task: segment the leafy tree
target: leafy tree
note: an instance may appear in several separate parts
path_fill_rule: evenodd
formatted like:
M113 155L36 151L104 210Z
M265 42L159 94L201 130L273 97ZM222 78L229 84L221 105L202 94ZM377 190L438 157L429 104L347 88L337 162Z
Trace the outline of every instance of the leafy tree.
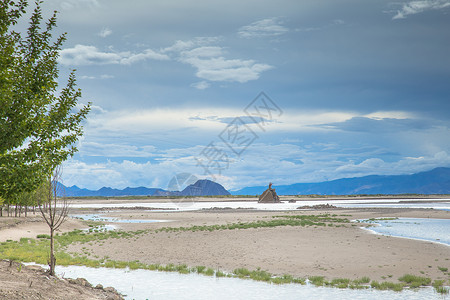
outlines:
M28 0L12 1L5 0L0 2L0 197L10 204L18 194L36 190L55 168L77 151L74 144L82 135L82 122L86 117L90 109L90 103L82 107L77 103L82 93L76 87L74 71L70 74L67 84L58 92L58 75L57 61L61 47L66 38L65 33L53 40L52 31L56 26L56 12L43 24L41 1L36 1L27 32L23 33L14 31L15 25L24 14L28 4Z

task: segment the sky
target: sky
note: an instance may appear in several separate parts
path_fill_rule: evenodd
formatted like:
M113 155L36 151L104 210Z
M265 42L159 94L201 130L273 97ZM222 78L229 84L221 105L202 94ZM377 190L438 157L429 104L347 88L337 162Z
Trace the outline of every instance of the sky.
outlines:
M167 188L171 179L179 173L193 174L198 178L212 179L231 190L273 182L274 186L303 182L315 182L376 174L410 174L439 167L450 167L450 0L389 1L335 0L222 1L70 0L45 0L43 6L44 16L49 17L54 10L59 11L55 36L67 31L67 39L59 56L60 84L64 86L71 70L76 69L77 84L82 91L81 105L92 102L92 110L84 124L84 135L77 145L80 151L64 164L62 183L90 189L106 187L120 188L141 186Z

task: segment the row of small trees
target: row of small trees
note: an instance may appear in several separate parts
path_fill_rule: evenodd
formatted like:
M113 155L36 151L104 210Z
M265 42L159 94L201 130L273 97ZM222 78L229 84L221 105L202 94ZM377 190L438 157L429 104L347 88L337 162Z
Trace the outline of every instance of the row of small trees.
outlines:
M59 183L61 172L60 165L77 151L75 144L83 134L82 123L90 110L90 103L81 106L78 102L82 92L76 87L74 69L70 74L66 85L60 89L58 82L59 72L57 62L62 45L66 38L65 34L53 39L52 32L56 26L56 12L44 23L41 8L42 1L36 0L34 9L31 14L28 29L25 33L16 31L19 20L27 13L28 0L1 0L0 5L0 214L20 216L22 213L27 214L30 207L35 211L37 206L49 227L51 235L50 274L54 275L55 259L53 253L53 234L63 222L68 212L67 201L57 204Z
M32 211L34 215L36 213L36 209L40 203L44 202L46 191L50 183L48 181L44 181L43 184L34 191L28 192L24 192L16 196L16 199L9 199L3 202L0 208L0 217L4 216L8 216L20 217L23 215L27 218L29 210L33 210Z

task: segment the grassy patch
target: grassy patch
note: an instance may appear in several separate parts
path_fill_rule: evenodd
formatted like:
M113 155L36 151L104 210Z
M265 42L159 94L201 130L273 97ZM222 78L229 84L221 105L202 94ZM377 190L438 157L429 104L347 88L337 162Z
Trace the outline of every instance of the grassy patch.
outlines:
M378 290L390 290L398 292L402 291L405 285L402 283L384 282L372 281L371 283L371 287Z
M449 288L442 286L437 286L439 287L434 287L435 291L440 294L445 295L449 294L450 292Z
M262 281L275 284L284 284L293 283L302 284L306 284L306 280L303 278L296 278L290 275L286 274L282 276L275 276L272 274L259 268L256 270L251 271L245 268L238 268L233 271L232 276L243 279L251 279L257 281Z
M422 286L426 286L431 284L431 280L430 278L413 275L409 274L406 274L399 278L399 281L407 283L410 287L415 288Z
M329 285L333 287L342 288L346 288L348 287L350 283L350 279L342 278L336 278L326 284Z
M193 231L191 232L202 231L231 230L238 229L263 228L285 226L326 226L336 222L341 223L349 223L350 221L345 218L340 218L334 217L328 214L321 215L297 215L275 216L270 220L260 220L252 222L242 222L218 225L196 225L188 227L164 227L155 231L156 232L178 232Z
M312 276L308 277L308 279L310 282L312 284L316 286L323 286L325 284L325 280L323 276Z
M50 235L46 234L41 234L37 235L37 238L40 239L50 239L51 238Z
M448 268L444 267L438 267L439 270L443 272L447 272L448 270Z

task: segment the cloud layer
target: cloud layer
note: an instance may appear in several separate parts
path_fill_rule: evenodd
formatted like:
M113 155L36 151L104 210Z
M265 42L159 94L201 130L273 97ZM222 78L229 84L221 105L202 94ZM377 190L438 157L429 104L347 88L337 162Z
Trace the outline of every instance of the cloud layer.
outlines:
M448 165L450 116L450 69L450 37L449 0L349 1L338 3L334 0L258 2L233 0L191 2L134 0L132 5L122 0L48 0L43 3L44 18L59 8L58 30L68 33L68 40L60 54L60 81L64 81L71 69L75 68L84 103L93 102L94 106L85 124L85 135L79 145L80 150L66 166L66 183L92 188L104 186L120 187L141 185L163 187L176 172L191 172L201 178L207 175L195 160L212 142L230 158L229 166L220 172L216 169L214 176L228 188L237 189L244 185L286 184L374 174L403 174ZM238 116L257 136L240 156L224 143L222 133ZM249 118L244 110L261 91L265 92L284 113L278 118Z

